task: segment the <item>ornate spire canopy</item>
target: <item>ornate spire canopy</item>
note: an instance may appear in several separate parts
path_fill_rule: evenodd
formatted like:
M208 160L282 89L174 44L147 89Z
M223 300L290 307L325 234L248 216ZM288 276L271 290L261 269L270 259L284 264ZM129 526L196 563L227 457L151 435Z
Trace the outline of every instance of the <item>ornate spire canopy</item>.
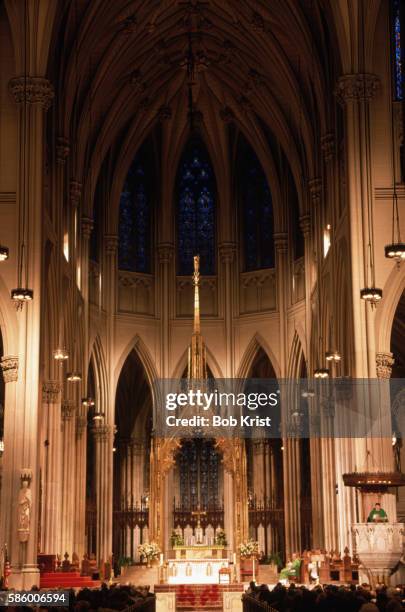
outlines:
M193 285L194 287L194 323L192 336L188 354L188 380L202 380L207 378L206 352L205 345L201 332L200 309L200 298L199 294L200 284L200 270L199 272L200 259L199 255L195 255L194 259Z

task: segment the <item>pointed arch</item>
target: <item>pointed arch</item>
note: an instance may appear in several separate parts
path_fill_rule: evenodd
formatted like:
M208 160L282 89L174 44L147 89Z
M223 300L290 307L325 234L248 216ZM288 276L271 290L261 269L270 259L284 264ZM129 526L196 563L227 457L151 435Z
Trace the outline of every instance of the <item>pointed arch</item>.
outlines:
M127 344L121 354L116 364L114 372L114 385L113 394L115 397L118 382L120 374L128 356L132 350L135 350L145 371L149 386L153 389L153 384L156 379L160 377L154 361L145 342L143 340L139 334L136 334Z
M296 330L292 341L288 366L287 373L288 378L300 378L302 371L302 362L306 363L305 355L304 353L303 346L298 330Z
M191 137L183 150L176 174L176 186L175 190L176 208L177 267L179 275L188 275L192 273L193 257L197 252L200 256L201 274L210 275L215 274L216 264L216 210L217 190L215 174L207 148L200 137Z
M268 344L260 334L256 333L252 338L244 352L237 371L237 378L245 378L248 376L257 354L260 349L264 351L272 365L277 378L280 378L281 374L280 366L273 351Z
M392 328L396 310L400 299L405 289L405 267L401 266L399 270L397 266L393 266L390 274L383 288L383 298L377 309L375 322L376 338L376 352L390 352L391 336Z
M106 415L107 422L111 420L112 416L108 400L109 397L108 392L108 381L105 354L100 337L96 335L90 355L90 362L92 363L95 380L94 379L96 396L95 399L99 410Z

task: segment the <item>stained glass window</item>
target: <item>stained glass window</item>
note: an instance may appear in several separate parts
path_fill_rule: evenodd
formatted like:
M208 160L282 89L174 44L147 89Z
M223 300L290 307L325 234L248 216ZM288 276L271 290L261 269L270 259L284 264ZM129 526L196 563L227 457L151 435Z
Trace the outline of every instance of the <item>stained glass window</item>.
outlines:
M151 183L152 179L151 164L143 148L141 148L130 168L121 194L120 203L119 242L118 257L120 269L145 273L149 273L151 269Z
M220 458L212 440L200 439L194 439L192 440L184 440L177 456L177 463L179 470L180 492L181 505L186 509L196 509L199 505L202 509L215 508L219 502L218 494L219 474Z
M245 266L245 271L274 267L274 224L272 198L266 177L259 161L253 150L246 141L242 141L239 146L238 177L242 208L242 217Z
M199 253L201 274L210 275L215 273L215 193L216 189L214 174L207 151L200 141L192 141L186 148L180 162L177 178L176 188L178 205L177 210L178 244L178 274L183 275L191 275L193 270L193 256Z
M393 58L393 70L394 96L396 100L403 100L404 96L404 37L405 35L403 26L404 20L404 9L402 0L393 0L392 5L392 36Z

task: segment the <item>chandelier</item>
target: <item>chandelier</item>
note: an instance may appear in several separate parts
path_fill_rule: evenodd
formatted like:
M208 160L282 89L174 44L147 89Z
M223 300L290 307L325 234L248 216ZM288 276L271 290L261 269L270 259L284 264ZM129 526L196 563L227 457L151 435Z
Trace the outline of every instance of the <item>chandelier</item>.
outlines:
M0 246L0 262L7 260L9 257L9 248L5 246L1 245Z

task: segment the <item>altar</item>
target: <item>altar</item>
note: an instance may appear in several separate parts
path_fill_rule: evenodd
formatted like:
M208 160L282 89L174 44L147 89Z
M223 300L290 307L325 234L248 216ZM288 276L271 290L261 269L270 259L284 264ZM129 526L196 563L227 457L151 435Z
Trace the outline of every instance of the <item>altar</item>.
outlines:
M219 584L219 570L229 568L229 562L226 556L227 552L224 546L218 545L209 546L203 544L191 546L173 546L174 558L168 560L167 567L167 580L169 584Z

